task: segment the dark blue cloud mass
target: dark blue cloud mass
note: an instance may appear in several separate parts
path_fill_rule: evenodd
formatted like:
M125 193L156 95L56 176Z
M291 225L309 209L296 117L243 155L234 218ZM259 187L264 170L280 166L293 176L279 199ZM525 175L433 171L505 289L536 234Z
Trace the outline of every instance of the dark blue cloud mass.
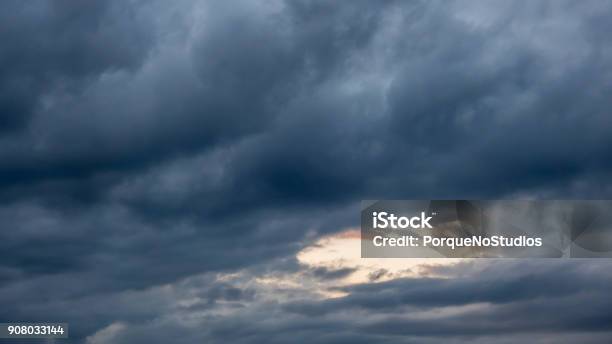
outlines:
M282 1L152 1L4 0L0 8L0 321L69 321L72 343L314 342L329 343L372 343L503 342L608 343L612 334L606 290L612 281L607 261L554 262L546 261L475 263L453 267L446 278L412 278L383 282L373 275L370 283L337 287L345 296L333 299L295 298L272 301L250 284L233 285L215 275L244 274L253 278L273 270L304 273L309 278L334 281L352 275L353 268L300 267L295 254L321 236L357 226L360 199L555 198L603 199L612 197L612 37L612 4L605 1Z

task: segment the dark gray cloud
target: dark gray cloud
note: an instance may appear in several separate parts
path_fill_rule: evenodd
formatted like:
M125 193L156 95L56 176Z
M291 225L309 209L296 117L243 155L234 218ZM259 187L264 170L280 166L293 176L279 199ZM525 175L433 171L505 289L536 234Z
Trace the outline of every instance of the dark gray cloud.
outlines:
M247 269L301 269L291 258L301 247L319 235L356 225L357 201L372 198L502 198L517 197L610 198L611 136L610 18L612 6L604 2L537 1L493 2L354 1L350 3L318 1L220 2L115 1L91 2L57 0L36 2L2 1L0 15L0 238L0 320L43 320L51 314L76 322L75 342L113 323L125 322L130 329L123 341L145 341L148 330L186 331L175 322L142 324L168 305L133 306L140 294L196 275ZM478 302L494 304L494 310L468 313L479 321L470 328L448 315L440 334L464 336L505 333L512 343L533 332L535 342L567 326L568 336L557 340L601 342L609 332L599 307L600 286L610 282L606 274L592 278L566 264L520 266L530 272L546 269L546 275L524 275L525 290L519 280L487 280L492 271L481 272L474 280L410 280L354 287L347 297L334 301L297 303L275 308L274 317L289 317L277 336L272 324L239 317L213 320L206 340L257 342L265 333L271 342L284 342L283 334L324 342L436 342L434 330L422 320L388 319L382 323L349 321L327 307L347 312L399 312L381 299L400 300L400 307L433 308ZM254 302L258 294L209 280L197 309ZM571 313L538 322L510 321L511 314L565 310L582 303L582 314ZM320 279L342 278L351 270L312 270L308 273ZM115 298L114 307L93 315L88 303L101 304ZM487 331L479 326L495 319L503 323ZM574 265L587 272L600 267L587 262ZM185 343L203 339L189 329ZM401 330L422 327L424 332L405 334ZM510 272L514 265L501 265L500 272ZM116 325L107 331L120 331L124 325Z
M108 70L135 69L142 63L152 42L152 38L143 23L147 18L139 17L132 7L122 2L86 3L75 1L51 1L43 3L24 4L18 1L8 1L3 4L0 28L0 39L4 42L0 60L0 127L3 132L22 129L41 107L44 107L44 98L51 89L63 89L83 86L85 79L96 78L99 74Z
M528 339L536 343L554 342L571 343L579 338L588 343L604 343L612 334L607 293L611 278L608 263L585 261L539 263L535 261L498 261L491 263L469 263L453 267L453 274L443 278L407 279L349 287L351 294L347 297L326 300L288 301L281 304L262 300L255 296L233 311L226 309L226 313L203 312L201 308L177 311L168 309L194 321L190 326L177 320L174 314L158 320L153 324L136 320L123 322L121 328L106 342L103 337L104 329L89 339L95 343L160 343L171 339L178 343L230 341L240 343L256 343L264 341L273 343L294 342L346 343L351 342L427 343L449 340L459 343L515 342ZM180 287L194 286L204 281L194 281ZM194 331L192 325L200 330Z

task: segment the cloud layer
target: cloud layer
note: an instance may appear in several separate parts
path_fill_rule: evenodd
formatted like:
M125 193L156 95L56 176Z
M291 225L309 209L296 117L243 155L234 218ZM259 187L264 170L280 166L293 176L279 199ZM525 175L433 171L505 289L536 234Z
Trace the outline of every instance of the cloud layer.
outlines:
M0 222L0 321L70 321L72 342L186 342L315 342L438 342L439 337L486 342L502 334L506 341L604 342L611 335L602 292L610 277L603 262L539 262L474 265L465 278L462 267L447 273L449 279L413 277L388 281L372 274L372 283L336 286L341 298L320 300L320 293L300 289L285 300L271 301L254 281L263 274L304 273L315 280L343 279L359 267L304 267L295 255L322 236L356 226L358 203L360 199L476 198L610 198L612 94L610 20L612 6L602 1L442 1L259 1L217 2L173 1L110 1L95 3L67 0L28 2L7 0L0 3ZM238 286L218 278L237 272L242 273Z

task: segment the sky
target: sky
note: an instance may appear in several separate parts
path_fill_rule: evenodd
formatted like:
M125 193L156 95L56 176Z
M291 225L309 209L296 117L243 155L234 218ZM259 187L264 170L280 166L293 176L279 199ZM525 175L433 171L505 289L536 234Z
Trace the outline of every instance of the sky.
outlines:
M331 1L60 0L0 1L0 315L0 322L60 321L70 323L70 338L56 343L491 343L609 343L612 337L612 263L608 260L531 260L359 259L359 201L366 199L609 199L612 195L612 19L611 1L478 1Z

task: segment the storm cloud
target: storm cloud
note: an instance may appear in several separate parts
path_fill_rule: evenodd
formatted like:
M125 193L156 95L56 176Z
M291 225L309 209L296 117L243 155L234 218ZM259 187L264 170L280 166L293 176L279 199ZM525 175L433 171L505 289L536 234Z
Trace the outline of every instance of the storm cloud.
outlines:
M320 300L309 295L273 302L248 282L269 271L301 272L313 279L336 280L353 274L352 268L303 267L294 255L320 237L357 226L360 199L555 198L605 199L611 197L612 149L612 37L612 5L603 1L234 1L13 1L0 2L0 242L0 321L69 321L73 343L184 342L437 342L439 337L486 342L502 334L507 342L540 341L600 343L611 337L604 293L611 281L606 262L539 262L461 265L450 269L451 279L415 278L337 287L346 297ZM241 285L228 284L215 275L244 274ZM427 317L444 309L434 323Z

